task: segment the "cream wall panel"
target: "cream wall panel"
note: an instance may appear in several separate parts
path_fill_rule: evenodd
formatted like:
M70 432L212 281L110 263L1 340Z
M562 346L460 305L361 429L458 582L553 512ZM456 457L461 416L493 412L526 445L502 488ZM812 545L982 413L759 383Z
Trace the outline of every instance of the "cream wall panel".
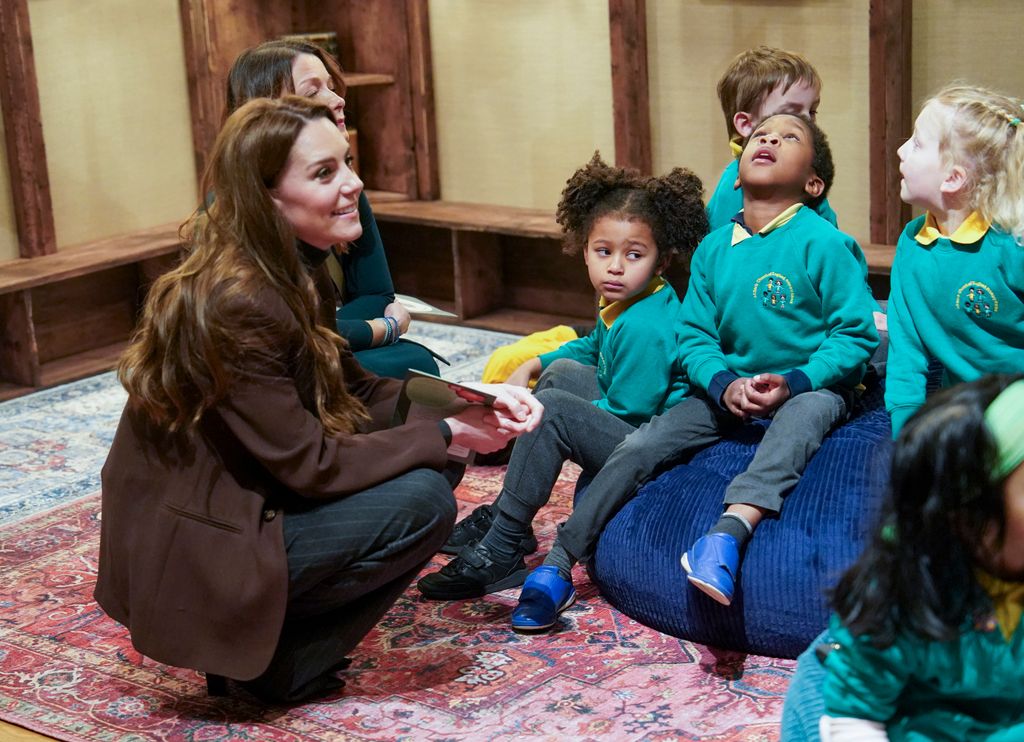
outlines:
M607 3L593 0L471 0L430 0L430 18L442 197L448 200L491 203L553 209L567 178L589 159L596 148L610 161L614 161L614 137L611 96L610 48Z
M2 117L0 115L0 262L20 257L15 215L13 207L6 148L3 144L5 135Z
M28 0L57 239L61 247L186 218L197 202L184 57L178 0Z
M680 165L692 168L704 181L709 196L730 157L727 130L714 87L735 54L761 44L803 53L814 65L824 81L818 122L829 136L836 166L836 181L829 198L838 215L841 228L861 240L868 236L869 191L868 167L868 0L792 0L784 3L749 0L647 0L653 160L656 173Z
M915 117L923 100L943 86L956 80L991 87L1014 97L1024 97L1024 65L1020 64L1021 29L1024 18L1024 3L1019 0L977 0L971 3L960 0L929 0L913 4L913 26L912 95Z

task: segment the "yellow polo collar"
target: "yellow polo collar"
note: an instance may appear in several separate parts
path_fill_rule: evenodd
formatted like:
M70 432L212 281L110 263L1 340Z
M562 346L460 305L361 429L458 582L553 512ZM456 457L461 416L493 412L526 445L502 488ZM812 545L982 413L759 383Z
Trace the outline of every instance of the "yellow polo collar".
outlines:
M655 275L643 290L634 296L624 300L607 303L602 296L599 303L600 310L599 315L606 328L610 328L619 315L634 304L663 289L668 284L661 276Z
M1005 639L1009 641L1019 626L1024 609L1024 582L1014 582L1001 579L979 569L975 569L975 575L982 587L992 600L996 620Z
M760 230L758 234L765 235L781 227L791 220L804 205L801 203L795 203L780 213ZM744 226L737 222L734 223L731 245L735 245L753 236Z
M965 245L975 243L982 239L991 226L991 222L983 218L978 212L974 210L948 238L952 242ZM928 211L923 226L915 236L915 240L922 245L930 245L941 237L948 237L940 232L934 216Z

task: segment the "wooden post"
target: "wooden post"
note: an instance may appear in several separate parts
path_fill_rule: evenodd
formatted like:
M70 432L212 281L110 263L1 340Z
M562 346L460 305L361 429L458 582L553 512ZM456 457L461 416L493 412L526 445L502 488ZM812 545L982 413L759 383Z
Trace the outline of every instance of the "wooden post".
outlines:
M30 27L27 0L3 0L0 4L0 104L3 114L8 165L21 257L28 258L55 253L57 248L41 118L41 112Z
M635 168L648 175L652 170L652 162L647 53L647 36L645 0L609 0L609 10L613 107L616 166Z
M440 198L440 185L437 146L428 9L427 0L407 0L407 20L409 41L413 123L417 184L417 197L421 200L434 200Z
M900 173L896 151L909 135L912 128L911 103L911 46L912 0L871 0L869 12L869 40L870 158L869 162L870 200L870 238L873 243L895 244L903 227L910 218L910 207L901 201L899 194Z

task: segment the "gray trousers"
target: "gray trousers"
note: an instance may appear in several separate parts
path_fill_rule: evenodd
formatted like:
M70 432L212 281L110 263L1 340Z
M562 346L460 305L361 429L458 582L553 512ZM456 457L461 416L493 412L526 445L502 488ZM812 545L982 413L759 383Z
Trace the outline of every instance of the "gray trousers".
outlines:
M578 560L588 560L605 525L635 495L641 485L668 466L685 459L743 425L739 419L700 396L691 397L637 428L594 406L589 400L599 397L595 369L568 360L552 363L538 382L535 392L546 408L541 426L516 442L496 508L516 521L528 524L548 501L565 459L572 460L589 473L596 473L585 495L560 529L556 541ZM748 469L734 479L726 491L725 504L746 503L778 513L783 499L794 486L826 435L847 416L845 399L828 389L797 395L779 407Z
M288 702L303 697L325 675L338 665L390 608L448 537L455 519L456 505L450 486L441 473L420 468L356 494L328 502L310 502L284 511L284 535L289 572L289 595L284 626L271 664L260 677L242 684L264 698Z
M739 419L702 397L694 395L641 426L614 449L589 485L585 497L561 529L558 538L561 545L578 559L589 559L603 527L619 509L635 495L641 485L669 466L684 460L743 425ZM778 408L747 470L737 476L727 488L724 500L726 504L745 503L777 513L781 508L783 499L797 483L807 464L830 431L847 417L847 405L842 396L828 389L797 394Z

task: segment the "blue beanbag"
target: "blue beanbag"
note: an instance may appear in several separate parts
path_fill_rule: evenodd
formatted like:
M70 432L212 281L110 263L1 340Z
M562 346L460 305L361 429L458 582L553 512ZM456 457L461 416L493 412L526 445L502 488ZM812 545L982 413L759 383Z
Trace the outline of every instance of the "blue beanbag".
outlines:
M786 498L780 517L763 520L748 544L732 606L724 607L689 585L678 559L721 515L726 484L751 462L759 437L757 426L748 426L749 439L722 441L647 483L605 528L589 566L591 578L615 608L646 625L675 636L721 648L777 657L796 658L826 626L829 612L825 593L859 554L876 519L888 474L892 433L879 388L862 398L851 419L826 439L796 487Z

